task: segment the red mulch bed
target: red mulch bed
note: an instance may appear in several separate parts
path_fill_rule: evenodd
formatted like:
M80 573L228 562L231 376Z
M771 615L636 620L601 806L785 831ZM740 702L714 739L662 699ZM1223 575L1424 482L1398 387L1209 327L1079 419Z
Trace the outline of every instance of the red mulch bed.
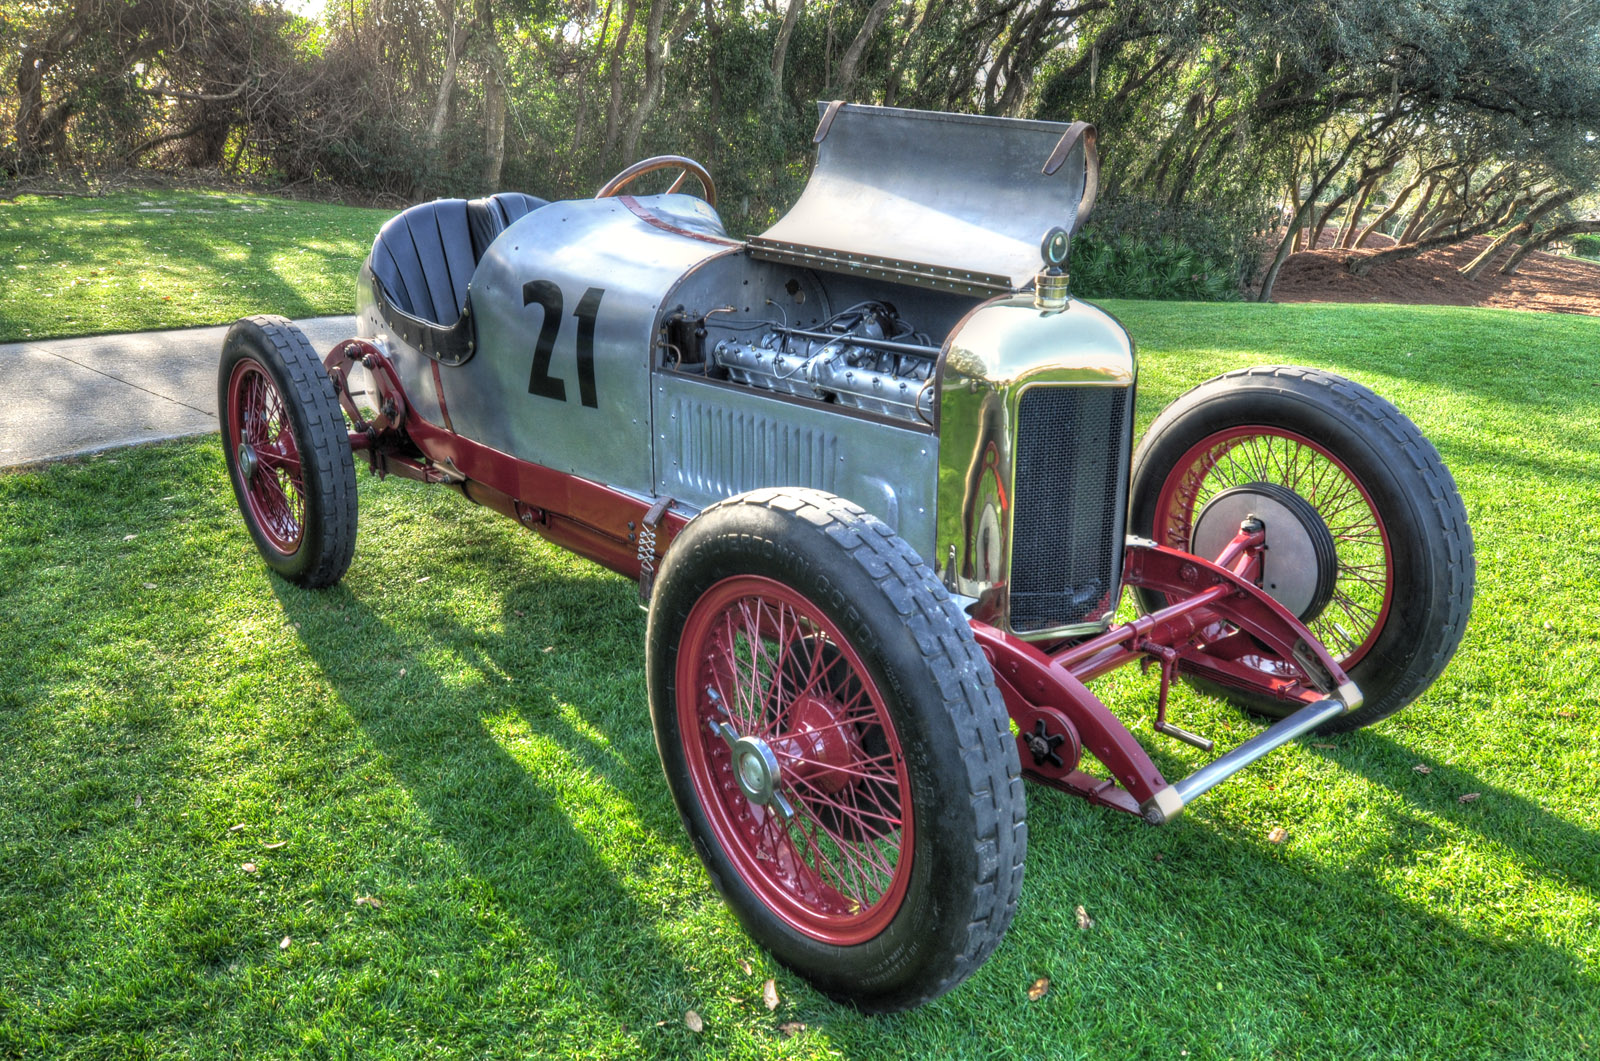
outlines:
M1503 276L1497 271L1512 251L1505 248L1475 282L1465 279L1455 270L1476 256L1490 241L1486 236L1407 259L1380 265L1364 278L1352 275L1344 268L1344 258L1374 253L1372 242L1393 243L1376 235L1363 250L1320 249L1291 255L1284 263L1272 295L1275 302L1357 302L1473 306L1600 315L1600 263L1536 252L1525 259L1514 276Z

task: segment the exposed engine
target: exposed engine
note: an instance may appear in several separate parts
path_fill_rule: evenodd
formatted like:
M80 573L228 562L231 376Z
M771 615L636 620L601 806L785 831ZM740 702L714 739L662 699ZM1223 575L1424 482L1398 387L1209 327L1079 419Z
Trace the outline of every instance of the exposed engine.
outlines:
M723 339L711 346L710 365L725 372L730 380L763 389L824 401L905 420L933 424L932 375L940 349L898 317L893 308L881 302L866 302L842 311L814 329L793 328L782 322L762 322L754 339Z

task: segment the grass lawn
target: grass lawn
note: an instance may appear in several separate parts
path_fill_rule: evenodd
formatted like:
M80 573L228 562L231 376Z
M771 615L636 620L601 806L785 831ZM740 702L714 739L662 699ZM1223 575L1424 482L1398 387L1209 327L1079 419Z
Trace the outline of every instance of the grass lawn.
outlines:
M230 192L150 191L111 194L102 198L51 198L28 196L0 204L0 342L225 323L268 307L291 318L350 313L354 311L354 278L380 225L395 211L302 202Z
M644 620L630 583L568 556L448 492L361 476L362 532L353 569L339 588L306 593L267 575L238 519L215 438L128 450L0 478L0 1057L62 1057L1076 1057L1571 1058L1600 1050L1600 319L1454 309L1113 303L1140 343L1142 420L1202 377L1258 362L1302 363L1344 371L1399 403L1438 444L1463 490L1478 544L1478 598L1464 644L1442 679L1407 711L1363 733L1296 743L1200 800L1174 825L1159 829L1042 788L1029 789L1031 845L1022 906L1004 946L962 989L912 1014L870 1019L826 1001L757 951L714 895L677 822L651 742L642 669ZM1225 705L1180 691L1175 720L1229 747L1256 730ZM1129 673L1099 686L1147 736L1155 688ZM1192 748L1147 738L1170 777L1202 760ZM769 1013L760 996L771 976L782 1003ZM1026 991L1042 975L1053 983L1037 1003Z

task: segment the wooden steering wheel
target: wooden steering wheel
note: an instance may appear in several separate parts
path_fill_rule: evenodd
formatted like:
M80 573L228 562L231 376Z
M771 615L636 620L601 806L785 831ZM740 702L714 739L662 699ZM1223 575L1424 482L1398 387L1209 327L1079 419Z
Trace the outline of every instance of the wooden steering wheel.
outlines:
M595 195L596 199L615 196L621 193L623 188L643 175L663 169L676 169L680 171L677 177L667 190L667 194L676 193L688 176L693 175L701 184L705 201L715 207L716 195L714 182L705 167L691 158L675 155L660 155L644 159L625 168L602 185Z

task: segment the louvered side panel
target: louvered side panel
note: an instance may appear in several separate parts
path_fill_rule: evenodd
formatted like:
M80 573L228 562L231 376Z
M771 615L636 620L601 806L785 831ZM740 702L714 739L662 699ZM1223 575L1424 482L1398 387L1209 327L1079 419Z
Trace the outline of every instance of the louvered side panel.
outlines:
M714 402L678 395L668 404L669 418L666 434L676 440L674 466L663 470L667 492L678 490L700 496L718 498L766 486L797 485L837 491L840 440L836 432L788 422L753 410L728 408L725 402Z
M846 497L882 519L925 557L933 556L934 498L938 477L938 441L930 432L854 417L832 409L785 402L748 389L714 385L694 378L659 372L653 384L654 494L670 496L683 505L700 509L735 494L763 487L811 487Z

